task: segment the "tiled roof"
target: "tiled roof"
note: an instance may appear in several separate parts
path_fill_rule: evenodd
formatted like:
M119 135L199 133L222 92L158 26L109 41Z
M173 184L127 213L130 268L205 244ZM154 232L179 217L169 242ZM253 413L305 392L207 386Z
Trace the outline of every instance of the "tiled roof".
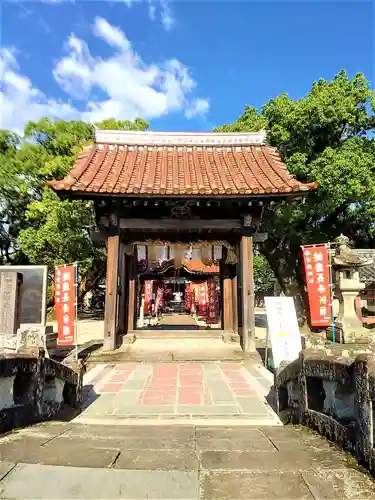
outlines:
M57 191L150 196L155 195L183 196L280 194L305 192L317 188L315 183L305 184L298 182L288 171L274 148L264 145L265 133L221 134L212 133L196 134L182 134L149 132L101 131L96 133L95 143L84 150L65 179L50 182L50 186Z
M362 282L367 283L374 283L375 281L375 262L367 266L365 266L359 269L360 279ZM357 249L356 251L362 256L367 258L372 259L375 261L375 249Z

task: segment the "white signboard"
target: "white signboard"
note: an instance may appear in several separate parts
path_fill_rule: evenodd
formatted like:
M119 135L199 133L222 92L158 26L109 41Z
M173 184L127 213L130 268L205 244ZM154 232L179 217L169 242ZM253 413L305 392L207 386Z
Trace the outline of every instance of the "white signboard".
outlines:
M282 361L293 361L297 359L302 349L301 337L297 319L294 301L292 297L265 297L265 302L267 319L269 336L271 343L275 369L279 367Z

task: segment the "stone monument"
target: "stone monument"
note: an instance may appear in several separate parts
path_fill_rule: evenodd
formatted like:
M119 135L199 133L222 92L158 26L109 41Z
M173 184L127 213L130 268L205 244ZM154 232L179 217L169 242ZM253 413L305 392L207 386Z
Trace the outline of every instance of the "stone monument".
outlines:
M3 351L14 350L16 346L17 336L17 332L20 326L21 318L22 289L23 281L23 277L21 273L15 272L10 270L8 271L0 272L0 347Z
M335 241L337 245L332 260L332 267L338 279L335 289L335 294L339 301L339 310L338 315L335 321L335 335L337 340L343 343L371 343L373 338L372 332L364 327L356 312L355 303L360 291L365 288L365 284L360 282L359 273L359 268L372 264L373 260L358 254L355 250L351 248L349 238L341 234ZM332 337L332 328L328 328L328 334Z
M39 349L43 349L48 358L48 350L56 347L57 333L53 333L53 328L46 325L47 266L26 266L0 266L0 348L7 352L24 352L37 354ZM17 288L17 293L14 288L16 280L15 276L18 276L22 286Z

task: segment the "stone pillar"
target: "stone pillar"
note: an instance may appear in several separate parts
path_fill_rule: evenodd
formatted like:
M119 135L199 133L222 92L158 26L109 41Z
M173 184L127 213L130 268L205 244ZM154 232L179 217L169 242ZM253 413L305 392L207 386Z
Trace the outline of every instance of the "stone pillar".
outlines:
M247 352L255 351L255 326L254 303L253 267L253 241L251 236L242 236L240 244L240 271L241 269L240 282L241 289L240 298L240 321L240 331L243 351Z
M105 304L104 327L104 349L110 351L116 349L117 345L116 332L117 334L118 312L118 283L119 261L119 255L120 239L118 235L108 237L107 248L107 261L106 284L106 297Z
M23 276L19 273L11 271L7 272L0 272L0 333L15 335L20 325L22 293L22 288Z
M359 292L365 288L364 284L360 282L359 273L350 269L344 269L339 271L338 295L340 300L339 303L339 312L336 321L338 329L338 334L341 334L341 342L346 343L368 343L372 341L372 332L364 327L361 321L358 317L355 306Z

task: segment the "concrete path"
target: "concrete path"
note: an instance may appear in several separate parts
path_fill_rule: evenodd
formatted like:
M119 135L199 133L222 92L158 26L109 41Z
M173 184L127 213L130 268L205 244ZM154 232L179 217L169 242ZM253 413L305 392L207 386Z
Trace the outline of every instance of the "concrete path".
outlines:
M178 328L183 330L187 327L190 329L199 329L198 324L192 316L188 314L166 314L160 319L159 324L162 328L170 328L168 327Z
M129 423L140 418L161 422L172 422L176 424L209 421L234 425L282 425L266 399L272 385L272 376L264 368L253 363L246 368L240 362L224 363L217 362L205 363L184 363L129 363L112 366L104 364L99 365L85 376L85 411L77 417L76 422L95 423Z
M371 479L351 466L351 460L323 439L305 430L283 427L271 427L183 426L179 425L153 426L148 425L120 426L49 423L13 433L0 439L0 498L4 500L51 499L124 499L245 500L278 499L286 500L315 499L344 500L348 499L367 500L375 497L375 486Z

